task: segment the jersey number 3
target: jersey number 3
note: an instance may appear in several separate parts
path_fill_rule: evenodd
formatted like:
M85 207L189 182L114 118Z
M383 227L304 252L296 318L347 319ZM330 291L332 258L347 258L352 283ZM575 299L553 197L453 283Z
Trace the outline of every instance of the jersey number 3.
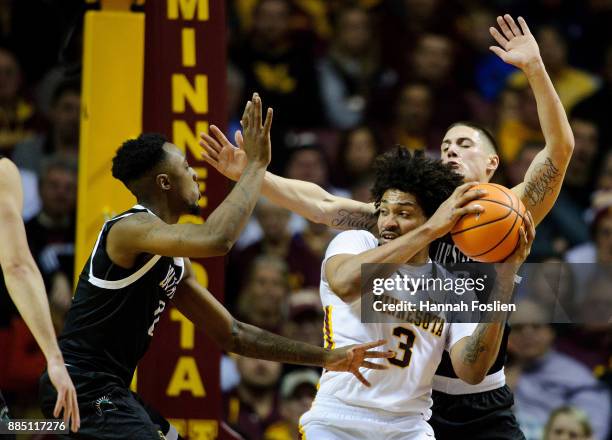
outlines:
M393 335L399 339L398 349L394 358L389 358L388 361L394 365L403 368L409 366L412 354L412 349L416 336L412 331L404 327L397 326L393 331Z

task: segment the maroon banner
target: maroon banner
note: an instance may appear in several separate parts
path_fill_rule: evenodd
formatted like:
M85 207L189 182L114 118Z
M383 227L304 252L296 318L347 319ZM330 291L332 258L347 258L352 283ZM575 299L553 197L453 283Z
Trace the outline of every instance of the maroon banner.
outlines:
M226 123L226 73L225 14L223 1L195 0L157 0L146 2L144 91L143 96L143 130L163 133L174 143L185 151L188 159L200 179L202 218L206 217L223 199L227 192L227 181L216 172L210 172L205 162L201 160L197 133L208 130L209 122L224 127ZM176 426L181 435L194 439L226 438L221 427L221 401L219 371L220 352L213 343L176 309L170 306L156 328L155 337L150 350L139 366L136 379L138 393ZM223 295L224 262L222 258L191 260L198 279L222 301ZM189 221L203 221L198 216Z

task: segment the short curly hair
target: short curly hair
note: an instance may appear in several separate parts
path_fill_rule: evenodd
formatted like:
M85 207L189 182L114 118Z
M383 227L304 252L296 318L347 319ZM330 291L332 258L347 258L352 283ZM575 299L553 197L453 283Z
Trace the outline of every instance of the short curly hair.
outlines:
M168 141L163 135L156 133L142 133L138 138L125 141L117 151L115 156L112 161L112 175L127 186L132 182L143 176L157 165L165 159L165 152L162 147Z
M449 165L443 164L441 160L429 158L419 151L412 153L404 147L398 145L391 150L379 156L374 165L375 181L371 191L377 209L380 205L383 195L387 190L394 189L414 195L426 217L430 217L445 200L450 196L457 186L463 183L463 177L453 171Z

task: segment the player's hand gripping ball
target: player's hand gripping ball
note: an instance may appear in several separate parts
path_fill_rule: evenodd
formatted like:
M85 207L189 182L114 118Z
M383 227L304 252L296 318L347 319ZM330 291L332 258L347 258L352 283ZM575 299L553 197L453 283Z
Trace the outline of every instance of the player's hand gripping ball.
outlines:
M519 198L509 189L501 185L489 183L481 183L470 188L470 190L486 190L487 194L481 198L472 201L467 204L480 204L485 211L479 214L468 214L459 219L451 231L451 235L456 246L467 256L477 261L484 262L500 262L506 259L515 249L520 236L519 231L523 224L523 218L525 214L525 207Z

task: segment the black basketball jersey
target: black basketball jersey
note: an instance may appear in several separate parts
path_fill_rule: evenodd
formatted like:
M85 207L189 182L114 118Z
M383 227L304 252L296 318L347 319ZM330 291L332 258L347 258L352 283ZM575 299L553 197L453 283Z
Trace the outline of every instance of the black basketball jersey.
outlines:
M125 269L113 264L106 251L106 241L110 230L117 221L133 214L150 211L140 205L136 206L104 223L91 255L80 275L72 305L68 313L64 329L59 339L60 347L67 365L71 365L87 371L108 373L118 376L128 387L138 362L147 350L156 324L165 308L168 300L173 298L184 271L184 259L144 254L140 256L132 269Z
M429 254L432 260L443 265L450 272L456 275L474 278L476 277L483 278L485 287L482 293L483 297L479 294L479 301L487 301L495 283L495 271L493 265L476 262L464 254L457 248L449 233L443 237L433 242L430 246ZM488 376L504 374L499 372L503 368L506 358L507 341L510 329L508 325L506 324L497 359L487 374ZM448 352L444 350L436 375L448 378L458 378L452 366L452 362ZM466 384L465 387L471 387Z

